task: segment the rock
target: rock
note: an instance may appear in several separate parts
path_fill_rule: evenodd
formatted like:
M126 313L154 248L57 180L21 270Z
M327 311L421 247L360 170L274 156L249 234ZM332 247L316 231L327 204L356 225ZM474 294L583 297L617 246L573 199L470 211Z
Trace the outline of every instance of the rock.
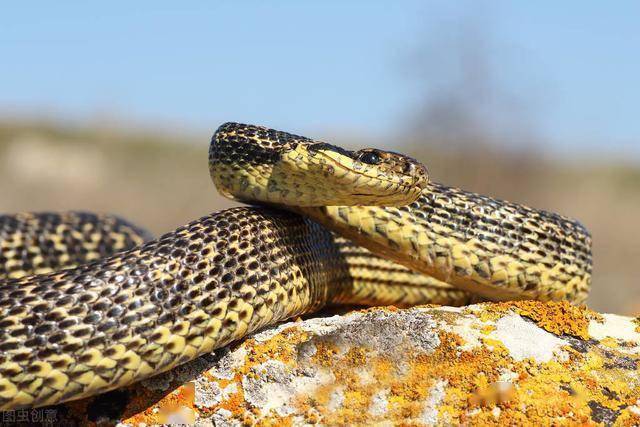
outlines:
M522 302L488 303L459 308L423 307L409 309L379 308L351 312L345 315L298 320L267 329L231 347L202 358L137 385L97 397L56 407L60 421L94 422L119 420L122 425L176 423L209 426L237 426L254 423L301 425L305 424L350 425L383 422L422 425L445 424L592 424L640 425L640 319L597 313L565 303Z

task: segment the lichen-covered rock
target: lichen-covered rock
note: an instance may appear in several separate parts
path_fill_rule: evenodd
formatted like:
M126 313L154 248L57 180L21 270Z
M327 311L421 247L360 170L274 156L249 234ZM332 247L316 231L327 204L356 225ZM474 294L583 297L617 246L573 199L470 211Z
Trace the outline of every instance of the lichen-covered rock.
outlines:
M257 424L278 425L299 425L310 424L343 425L402 422L413 425L454 424L480 425L496 423L508 425L536 424L640 425L640 323L637 319L596 313L564 303L526 302L490 303L459 308L423 307L403 310L384 308L356 311L345 315L290 322L259 333L228 349L222 350L130 388L60 407L61 420L90 421L98 422L118 419L125 425L176 423L212 426Z

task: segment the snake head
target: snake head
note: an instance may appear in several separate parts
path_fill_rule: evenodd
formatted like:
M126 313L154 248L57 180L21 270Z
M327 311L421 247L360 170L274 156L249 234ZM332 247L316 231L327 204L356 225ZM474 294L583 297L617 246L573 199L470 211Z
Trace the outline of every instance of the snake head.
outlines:
M298 158L304 159L307 175L316 174L320 179L316 188L317 201L324 205L362 205L395 206L406 205L416 200L428 182L428 174L426 168L420 162L406 155L372 148L351 151L326 143L319 142L298 147L293 152L305 151L304 155ZM325 198L326 193L327 200L319 200Z
M224 195L233 199L248 202L259 202L291 206L365 205L398 206L409 204L417 199L428 182L427 169L416 160L402 154L370 148L357 151L350 151L334 145L279 131L256 126L233 123L227 123L220 127L213 137L209 155L210 173L219 191Z

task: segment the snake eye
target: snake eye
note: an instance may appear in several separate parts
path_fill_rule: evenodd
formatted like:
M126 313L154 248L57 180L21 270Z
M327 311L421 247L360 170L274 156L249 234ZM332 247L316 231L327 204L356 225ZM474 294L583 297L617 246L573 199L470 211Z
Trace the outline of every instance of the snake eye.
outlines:
M358 156L358 160L364 163L371 164L369 165L374 165L378 164L381 160L380 156L377 153L370 151L362 153Z

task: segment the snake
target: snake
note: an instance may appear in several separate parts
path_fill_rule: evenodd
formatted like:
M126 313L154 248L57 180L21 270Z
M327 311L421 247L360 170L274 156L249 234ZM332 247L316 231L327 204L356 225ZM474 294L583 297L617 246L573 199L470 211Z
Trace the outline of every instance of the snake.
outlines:
M473 301L524 299L584 301L589 292L592 263L590 234L578 221L553 213L491 198L433 182L422 164L407 155L371 148L353 151L320 141L254 125L227 123L219 127L211 139L208 161L211 178L222 195L250 204L215 212L154 239L147 232L119 217L78 212L58 213L30 213L0 216L0 410L46 406L95 395L140 381L223 347L262 328L334 304L409 306L428 303L463 305Z

